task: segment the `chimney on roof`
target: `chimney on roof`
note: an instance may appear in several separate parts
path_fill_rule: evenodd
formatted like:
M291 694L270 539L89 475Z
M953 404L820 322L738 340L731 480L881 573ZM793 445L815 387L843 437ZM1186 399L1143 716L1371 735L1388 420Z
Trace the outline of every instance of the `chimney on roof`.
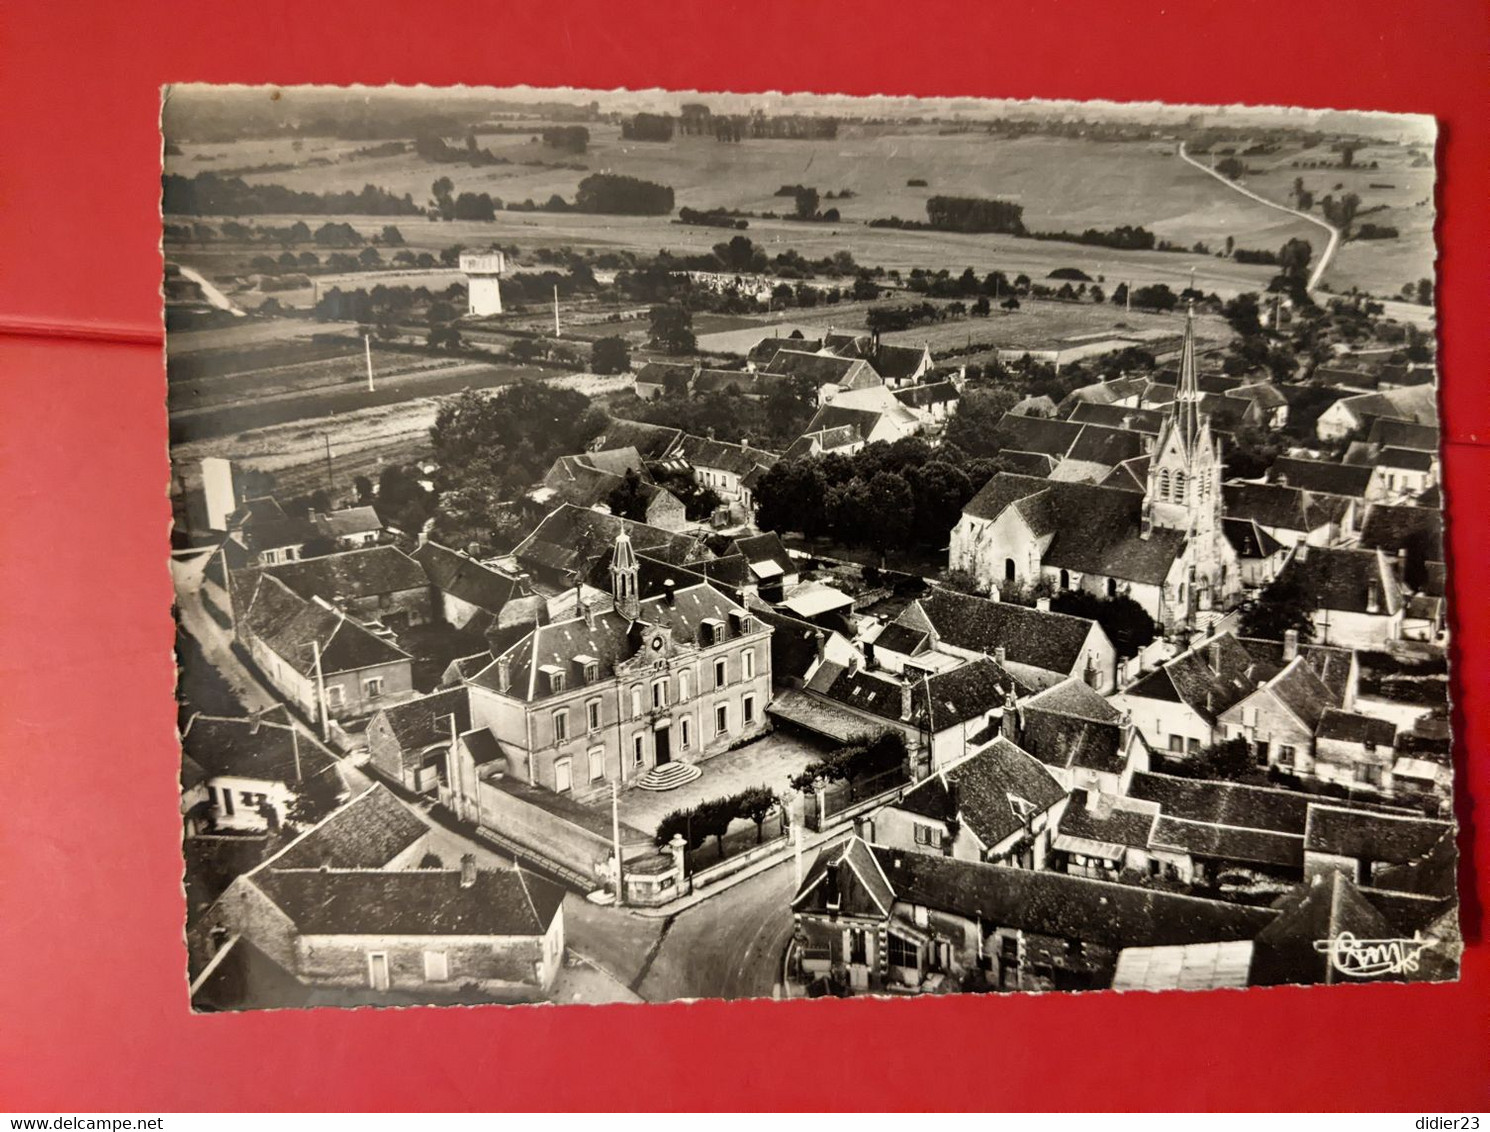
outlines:
M667 605L672 606L675 602L675 596L676 582L671 578L666 578L663 584L665 599Z
M1047 613L1051 612L1049 597L1037 597L1035 607L1038 612Z
M1304 562L1308 560L1309 544L1305 541L1301 541L1296 544L1295 555L1296 560L1300 562Z
M909 677L902 672L900 691L901 711L901 721L909 721L912 716L912 685Z
M826 867L824 881L824 891L825 903L829 909L836 909L840 902L839 865L838 861L830 861Z
M1286 473L1280 473L1275 478L1275 482L1278 486L1287 487L1288 485L1288 477Z
M596 626L595 610L593 603L586 601L581 601L581 612L588 629L594 630Z
M1288 629L1284 631L1282 657L1285 663L1290 662L1297 657L1299 649L1299 633L1297 629Z
M1133 418L1132 414L1124 414L1121 420L1121 427L1126 430L1130 430L1132 427L1134 418Z
M1022 721L1016 704L1012 682L1004 694L1001 725L1001 734L1012 742L1019 742L1019 733L1022 729L1018 726Z
M1380 590L1377 582L1374 580L1368 583L1366 599L1366 611L1372 614L1379 613L1381 609Z
M262 711L257 709L252 712L250 719L250 734L256 734L260 731Z
M510 689L511 681L511 668L510 659L504 655L496 660L497 668L498 690L505 693Z
M476 876L476 859L474 855L468 853L462 855L460 859L460 888L470 888L475 884Z
M866 669L874 668L876 665L876 660L875 647L873 641L865 641L863 647Z
M1001 667L1005 666L1007 654L1005 645L998 645L994 651L994 661Z
M470 558L475 559L479 557L480 553L480 545L477 541L472 541L467 544L464 553Z
M1221 651L1219 641L1212 640L1207 647L1208 657L1208 663L1213 672L1220 673L1221 669Z

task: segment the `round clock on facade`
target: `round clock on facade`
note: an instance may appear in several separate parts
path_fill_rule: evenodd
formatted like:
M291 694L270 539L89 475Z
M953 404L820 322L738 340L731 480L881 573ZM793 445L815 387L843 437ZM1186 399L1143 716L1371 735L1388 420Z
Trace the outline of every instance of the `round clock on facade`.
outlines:
M655 651L660 651L663 646L663 638L660 636L654 636L651 641L651 648Z

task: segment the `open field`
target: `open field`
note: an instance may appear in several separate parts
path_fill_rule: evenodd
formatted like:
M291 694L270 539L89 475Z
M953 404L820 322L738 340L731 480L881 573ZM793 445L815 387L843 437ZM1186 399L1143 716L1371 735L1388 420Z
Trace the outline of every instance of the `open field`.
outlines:
M1332 290L1341 291L1354 287L1383 296L1396 294L1403 284L1433 277L1435 208L1433 199L1435 176L1432 166L1411 167L1408 151L1396 146L1370 146L1355 153L1355 168L1304 169L1292 167L1292 162L1339 162L1339 155L1316 148L1247 162L1257 170L1249 173L1243 182L1255 192L1291 206L1294 181L1299 177L1317 201L1327 194L1357 193L1361 201L1360 221L1398 228L1402 235L1395 239L1343 242L1323 280ZM1377 161L1378 169L1359 167Z
M170 416L170 438L173 445L312 418L337 417L365 409L460 392L467 388L491 388L515 382L526 375L542 375L543 371L528 366L462 363L435 369L412 367L378 374L371 394L366 388L364 368L332 384L318 383L288 392L262 395L247 401L231 400L211 407L173 410Z

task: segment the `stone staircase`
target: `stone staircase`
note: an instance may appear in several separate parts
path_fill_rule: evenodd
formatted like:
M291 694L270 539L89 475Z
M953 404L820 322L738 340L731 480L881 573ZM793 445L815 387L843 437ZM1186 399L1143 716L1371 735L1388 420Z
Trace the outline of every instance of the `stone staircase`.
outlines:
M703 773L697 766L682 762L669 762L652 769L636 781L635 785L639 788L652 791L666 791L678 788L698 778Z

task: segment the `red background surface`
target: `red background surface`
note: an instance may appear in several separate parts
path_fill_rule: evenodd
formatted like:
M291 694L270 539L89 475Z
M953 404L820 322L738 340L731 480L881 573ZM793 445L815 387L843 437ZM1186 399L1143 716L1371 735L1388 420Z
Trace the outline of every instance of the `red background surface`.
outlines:
M580 3L111 3L11 5L0 50L0 249L0 868L0 1109L59 1111L588 1107L1485 1109L1490 1078L1490 946L1481 940L1489 832L1471 811L1490 796L1485 750L1490 734L1490 606L1482 579L1490 538L1482 492L1490 478L1490 335L1484 317L1490 187L1487 8L1480 3L1044 3L584 4ZM164 385L159 340L157 85L181 80L613 86L1262 103L1434 113L1441 122L1440 277L1444 417L1454 599L1465 931L1471 941L1459 985L1233 992L654 1006L275 1013L191 1018L187 1007L175 787Z

